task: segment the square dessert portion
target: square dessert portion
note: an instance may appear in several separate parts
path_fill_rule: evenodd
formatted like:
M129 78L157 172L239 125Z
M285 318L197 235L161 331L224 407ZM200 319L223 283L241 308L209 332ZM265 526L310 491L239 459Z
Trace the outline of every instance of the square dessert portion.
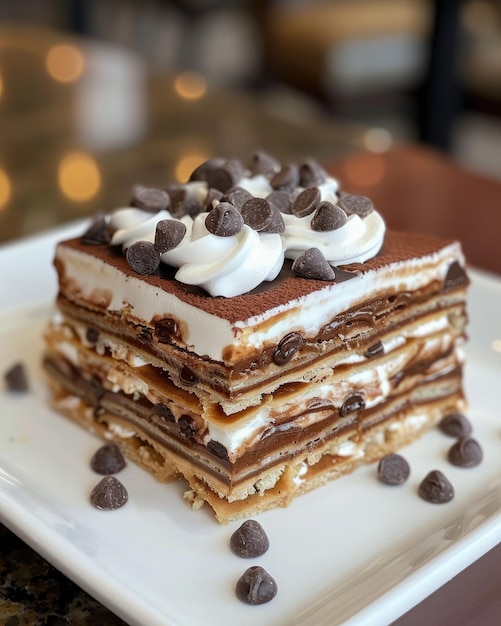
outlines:
M196 169L188 183L159 189L136 186L129 206L96 218L82 237L58 244L55 262L60 284L56 312L46 332L45 366L53 392L54 407L87 429L120 445L124 454L164 482L180 478L187 480L186 500L195 508L207 502L222 523L290 503L291 499L408 444L447 415L466 409L462 383L463 344L465 340L467 275L460 243L420 235L387 231L382 217L367 197L347 193L313 160L283 166L268 154L256 152L246 167L236 160L212 159Z

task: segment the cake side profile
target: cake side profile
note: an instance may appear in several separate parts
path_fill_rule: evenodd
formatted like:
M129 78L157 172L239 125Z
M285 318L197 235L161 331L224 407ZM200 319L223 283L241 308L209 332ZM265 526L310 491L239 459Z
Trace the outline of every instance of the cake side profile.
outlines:
M189 183L162 191L136 187L130 206L98 218L82 237L58 244L55 260L59 281L57 311L47 330L44 365L52 387L54 407L93 433L119 444L126 455L164 482L183 477L188 483L185 498L195 507L208 503L221 523L287 504L295 497L410 443L449 414L466 408L462 384L463 344L465 340L467 275L460 243L414 234L386 231L383 220L366 197L347 194L312 160L298 167L282 166L263 152L255 154L247 168L234 161L213 160L196 169Z

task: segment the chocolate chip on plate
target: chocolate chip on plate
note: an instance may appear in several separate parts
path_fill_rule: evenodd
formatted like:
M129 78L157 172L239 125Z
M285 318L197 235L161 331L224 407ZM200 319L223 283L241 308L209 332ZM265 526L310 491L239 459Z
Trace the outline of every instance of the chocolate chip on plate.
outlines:
M448 460L455 466L467 468L474 467L481 463L483 456L483 452L478 442L474 439L466 436L459 439L453 444L448 453Z
M108 443L102 445L94 454L91 459L90 465L93 471L102 475L108 475L117 473L126 467L126 462L122 453L118 445L114 443Z
M237 582L235 591L238 598L243 602L250 605L259 605L270 601L276 596L278 589L277 583L271 575L263 568L259 566L252 566L246 570Z
M439 423L439 429L446 435L457 438L463 437L472 433L472 426L467 417L459 413L454 413L445 416Z
M133 196L131 201L131 205L140 209L154 213L164 210L168 210L170 207L170 198L167 192L161 189L151 188L140 185L136 185L133 190Z
M347 215L355 214L362 218L363 218L373 212L374 206L370 198L362 195L345 193L340 196L339 202L339 206L344 210Z
M302 251L292 264L292 270L294 274L302 278L322 280L335 280L335 274L334 270L325 258L321 251L317 248L312 248Z
M404 457L394 453L384 456L379 462L377 470L379 480L388 485L399 485L405 482L408 478L410 474L410 468L408 463Z
M126 255L127 261L133 270L142 275L149 275L156 271L160 263L160 254L153 243L146 241L139 241L132 244L127 248Z
M440 470L433 470L426 476L420 484L418 489L418 493L421 498L431 503L435 503L439 504L448 502L454 498L454 489L450 482Z
M17 362L8 369L4 374L4 378L6 385L8 391L15 392L25 392L29 390L28 376L24 364L21 362Z
M326 171L322 168L316 160L310 158L303 163L301 165L299 169L300 179L300 185L304 187L309 187L324 184L328 176Z
M231 535L230 542L230 548L236 555L245 558L254 558L262 555L269 549L269 540L266 533L261 525L256 520L247 520Z
M128 500L128 494L126 489L122 483L113 476L106 476L92 489L90 496L90 501L93 506L100 510L115 510L125 505Z
M219 202L208 214L205 220L205 225L208 231L213 234L222 237L230 237L239 233L244 228L244 218L234 205L227 202Z
M108 227L108 223L107 218L101 214L95 217L87 229L81 237L81 243L88 245L98 245L109 244L111 237Z
M297 196L292 206L291 212L295 217L301 218L309 215L314 212L320 203L321 197L320 190L316 187L312 186L305 189Z
M181 242L186 232L186 225L182 222L178 220L167 219L158 221L156 228L154 246L158 253L162 254L178 246Z
M347 219L345 212L339 207L328 201L323 201L318 206L311 221L311 228L316 231L320 232L336 230L341 227L346 223Z

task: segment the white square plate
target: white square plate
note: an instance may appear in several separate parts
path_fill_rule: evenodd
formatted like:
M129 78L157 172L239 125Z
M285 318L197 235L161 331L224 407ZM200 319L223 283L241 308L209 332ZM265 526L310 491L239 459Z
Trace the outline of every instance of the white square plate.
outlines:
M293 501L290 507L264 513L259 518L270 539L270 549L262 558L241 560L229 550L229 537L239 523L219 527L207 509L192 511L182 500L182 484L161 485L145 472L130 464L119 476L129 492L129 503L115 512L98 511L89 504L89 493L100 478L89 468L89 460L101 442L49 409L40 363L43 329L48 319L56 291L56 278L51 265L55 241L82 232L81 223L0 248L0 373L20 359L27 365L32 388L27 395L0 391L0 517L4 523L73 580L130 624L183 626L280 625L388 624L500 541L501 477L501 279L473 270L470 297L470 341L467 349L466 386L471 406L468 414L474 425L474 435L485 450L482 465L468 470L449 465L445 456L453 441L436 430L403 451L411 466L411 477L405 485L390 488L378 482L374 464ZM250 565L263 565L278 582L279 595L265 606L247 606L235 599L234 583ZM455 498L446 505L432 505L418 498L417 486L431 469L442 469L455 488Z

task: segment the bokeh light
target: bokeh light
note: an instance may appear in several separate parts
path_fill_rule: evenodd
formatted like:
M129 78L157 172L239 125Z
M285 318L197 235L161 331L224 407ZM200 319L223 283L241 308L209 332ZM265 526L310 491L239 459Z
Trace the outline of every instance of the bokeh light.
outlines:
M194 100L202 98L207 93L207 81L202 75L195 72L186 71L178 74L174 80L174 88L176 92L181 98L189 100Z
M12 194L12 186L9 177L3 168L0 168L0 211L4 210L8 204Z
M83 73L85 66L84 56L78 48L69 44L59 44L50 48L46 57L46 67L49 74L54 80L63 83L70 83L76 81Z
M390 149L392 142L392 136L390 132L383 128L370 128L365 134L364 140L366 148L370 151L376 153L382 153Z
M87 154L78 152L67 154L59 164L58 173L58 183L61 190L64 195L71 200L77 202L85 202L90 200L96 196L101 187L101 174L98 166L94 158Z
M208 155L198 152L191 152L185 154L178 159L175 166L175 177L178 182L184 183L188 180L194 169L209 158Z
M375 154L370 154L366 156L360 155L347 159L344 166L344 170L346 177L350 183L359 187L370 187L380 183L386 172L386 163L382 156Z

